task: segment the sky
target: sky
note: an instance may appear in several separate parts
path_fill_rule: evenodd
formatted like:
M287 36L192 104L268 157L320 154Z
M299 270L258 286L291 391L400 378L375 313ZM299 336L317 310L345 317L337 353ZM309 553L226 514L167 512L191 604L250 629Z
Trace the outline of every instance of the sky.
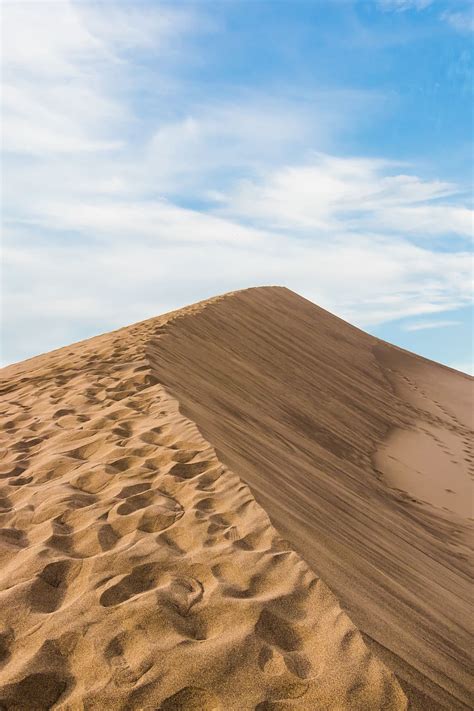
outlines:
M259 285L283 285L376 336L465 372L473 372L472 256L473 116L472 106L474 7L469 0L258 0L135 1L2 0L2 361L4 365L227 291Z

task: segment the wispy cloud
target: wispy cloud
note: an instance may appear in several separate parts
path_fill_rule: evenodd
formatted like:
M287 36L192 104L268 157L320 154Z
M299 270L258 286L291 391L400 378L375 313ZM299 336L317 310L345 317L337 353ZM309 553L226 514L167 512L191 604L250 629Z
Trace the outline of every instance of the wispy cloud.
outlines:
M397 11L401 12L409 10L422 10L433 4L434 0L376 0L378 5L384 10Z
M411 332L412 331L416 331L434 329L439 329L449 327L461 326L462 322L454 320L432 320L428 321L418 321L405 324L402 326L403 330Z
M461 33L470 33L474 32L474 7L471 0L451 0L448 4L449 9L439 13L438 19L445 22L455 30ZM384 11L401 13L409 11L422 11L431 8L435 8L439 6L436 0L376 0L378 7Z
M442 19L446 21L450 26L459 32L464 33L470 33L474 32L474 7L470 3L469 6L462 10L456 11L448 11L442 14Z
M141 4L136 7L109 3L106 8L92 3L47 0L40 3L5 2L2 7L3 32L2 63L3 106L2 123L5 150L10 153L38 156L44 159L54 154L106 151L122 148L128 131L136 120L133 109L124 101L129 80L129 51L134 48L157 55L167 47L168 40L190 30L192 23L184 12Z
M318 153L304 165L287 166L268 173L254 180L242 180L229 195L221 195L220 200L229 214L256 219L262 224L276 228L310 231L349 230L353 231L388 232L423 237L440 234L456 234L462 237L471 237L473 212L464 204L460 189L455 184L439 181L425 181L417 176L395 172L396 166L382 160L355 158L344 158Z

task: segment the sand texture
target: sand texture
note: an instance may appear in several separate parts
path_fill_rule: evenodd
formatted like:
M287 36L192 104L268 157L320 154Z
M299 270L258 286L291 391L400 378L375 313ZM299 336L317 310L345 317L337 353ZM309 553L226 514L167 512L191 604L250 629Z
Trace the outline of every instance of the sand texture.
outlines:
M470 708L468 648L468 511L464 511L469 434L470 379L373 339L283 288L265 288L236 292L11 366L1 370L2 452L0 475L0 710L109 709L160 711L258 711ZM435 482L412 491L402 489L410 479L404 436L416 455L416 471ZM441 466L429 466L440 448L451 464L449 485ZM424 439L420 450L412 436L419 431ZM422 492L432 493L432 500L419 500Z
M155 373L216 450L218 457L247 483L275 525L334 593L373 649L397 674L412 703L418 708L468 709L473 706L471 671L472 563L473 389L472 378L375 339L284 288L247 290L210 305L197 314L176 319L149 347Z

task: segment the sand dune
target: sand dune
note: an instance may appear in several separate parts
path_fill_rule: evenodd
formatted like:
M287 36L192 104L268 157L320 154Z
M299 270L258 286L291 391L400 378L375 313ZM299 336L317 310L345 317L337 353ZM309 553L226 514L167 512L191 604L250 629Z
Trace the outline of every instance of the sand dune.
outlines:
M462 471L469 433L467 377L380 343L282 288L241 291L31 359L1 371L3 435L0 469L0 709L106 709L270 711L342 709L468 708L467 573L466 473ZM410 463L403 436L418 458L416 468L437 483L406 492ZM428 465L440 450L452 459L452 481L445 488L443 469ZM424 437L420 451L413 433ZM420 501L426 491L433 500Z
M244 291L211 305L192 317L183 315L148 346L156 374L215 448L219 457L248 484L276 527L330 587L373 648L398 675L410 698L422 708L471 708L472 700L470 682L470 599L468 548L472 511L472 422L472 378L396 348L365 334L285 289L271 288Z

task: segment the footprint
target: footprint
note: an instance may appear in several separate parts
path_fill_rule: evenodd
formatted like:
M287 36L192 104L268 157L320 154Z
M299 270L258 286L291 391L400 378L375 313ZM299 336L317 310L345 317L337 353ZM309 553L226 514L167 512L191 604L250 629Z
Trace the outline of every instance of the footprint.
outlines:
M207 518L212 514L215 509L215 503L214 499L210 498L206 498L197 502L194 507L194 511L195 517L199 519L203 519Z
M199 452L196 450L178 450L173 454L172 458L174 462L181 463L187 463L191 461Z
M214 511L215 507L215 500L209 497L202 499L195 505L195 509L208 513Z
M116 435L117 437L122 438L128 439L132 436L133 428L132 424L131 424L130 420L125 420L120 422L117 426L112 429L112 433Z
M10 479L8 482L9 487L10 486L22 486L28 484L33 480L32 476L27 477L23 477L21 476L14 479Z
M121 498L127 498L143 492L148 490L152 487L150 483L141 483L125 487L119 492L118 497Z
M306 694L309 688L309 682L300 680L295 680L294 677L287 674L283 674L273 680L272 688L268 690L268 702L276 702L274 706L272 704L270 708L280 709L285 707L291 709L295 708L295 706L283 703L288 700L300 699ZM306 705L302 708L308 708Z
M111 467L120 472L125 472L131 469L135 466L142 463L142 457L134 456L125 456L114 461L110 463Z
M121 504L117 509L117 513L122 516L128 515L140 509L142 509L150 505L153 500L154 496L154 492L149 492L145 494L140 494L127 498L125 502Z
M53 419L57 419L68 415L72 415L76 412L75 411L74 409L68 409L64 408L56 411L53 415Z
M162 427L156 427L151 430L140 435L139 439L146 444L159 445L161 444L161 439Z
M104 607L114 606L123 603L136 596L152 589L156 586L159 576L160 565L149 563L135 567L130 574L124 577L120 582L104 591L101 596L99 602Z
M11 647L14 640L14 633L12 628L10 628L1 632L0 633L0 666L7 662L11 655Z
M158 596L158 602L163 609L167 609L169 619L180 636L189 640L200 641L207 639L208 635L208 625L206 620L199 611L194 609L202 599L204 594L204 587L201 581L195 578L182 576L174 578L167 586L160 589Z
M256 634L266 641L268 644L277 646L288 652L295 651L301 648L302 644L302 639L295 627L279 616L270 611L268 608L263 608L255 627Z
M175 556L179 557L184 555L186 552L185 548L180 547L178 541L176 541L172 535L173 529L171 531L158 535L156 539L156 543L166 549L170 556Z
M359 654L363 654L365 649L365 645L359 632L355 629L348 629L343 635L340 644L340 649L345 653Z
M135 684L139 678L143 675L144 671L139 672L135 672L128 663L125 657L122 641L125 635L122 633L118 635L108 644L104 655L111 668L114 681L117 686L123 686Z
M211 569L213 576L221 583L238 587L244 587L247 583L247 572L240 566L228 561L225 561L214 565Z
M202 600L204 592L204 586L200 581L194 578L187 578L181 577L173 580L169 587L169 597L177 610L181 616L187 616L190 612L192 607Z
M296 652L285 655L284 661L289 672L302 679L306 679L310 674L312 670L312 666L308 658L303 654Z
M38 711L45 711L53 707L72 683L74 678L53 672L42 672L29 674L19 681L15 683L5 685L0 693L0 708L3 709Z
M148 533L155 533L167 529L177 521L184 515L184 510L178 502L170 497L161 496L156 504L146 508L137 526L138 530Z
M266 645L264 645L261 650L258 657L258 665L263 672L271 676L278 676L285 672L285 662L281 654L277 651Z
M68 497L64 500L67 505L69 509L79 509L87 507L97 502L98 498L94 495L85 493L83 494L74 494Z
M234 540L233 545L238 548L246 551L265 550L268 548L267 543L265 539L265 531L255 531L257 532L252 532L241 538Z
M79 569L80 564L64 559L47 564L37 576L32 585L30 591L30 607L33 612L49 613L53 612L59 608L66 593L68 588L68 584L72 577L76 575Z
M0 541L5 544L15 547L22 548L28 546L28 539L25 532L21 530L14 528L0 528Z
M277 701L275 702L267 700L260 703L255 707L255 711L294 711L299 708L295 706L290 702L286 704L285 701Z
M23 474L27 468L27 466L18 464L11 470L12 463L7 466L8 471L2 471L0 474L0 479L12 478L17 477Z
M207 461L201 461L203 462L187 463L177 462L171 469L169 473L174 476L181 479L190 479L206 471L211 466L211 462Z
M78 447L73 448L69 450L65 450L64 454L74 459L81 461L86 461L102 450L106 444L106 440L104 437L94 439Z
M220 475L218 473L217 475L213 474L214 475L206 475L200 478L200 479L196 486L196 490L207 492L211 492L215 491L215 487L213 486L217 481Z
M40 436L36 438L25 438L20 441L14 445L13 445L12 449L16 451L29 451L30 449L35 447L43 442L43 440Z
M166 699L162 704L159 711L223 711L223 708L217 696L208 690L197 687L187 686Z
M231 518L227 515L215 514L210 517L210 521L217 526L221 528L225 529L229 528L232 524Z
M116 544L120 537L120 536L116 534L114 530L110 524L104 524L99 530L97 535L100 547L103 551L107 551L113 548Z
M97 494L113 481L114 474L107 472L107 465L95 465L88 471L77 476L71 480L71 485L83 492L90 494Z
M241 538L238 530L235 526L231 526L224 534L224 537L228 540L232 542L236 542L237 541Z

